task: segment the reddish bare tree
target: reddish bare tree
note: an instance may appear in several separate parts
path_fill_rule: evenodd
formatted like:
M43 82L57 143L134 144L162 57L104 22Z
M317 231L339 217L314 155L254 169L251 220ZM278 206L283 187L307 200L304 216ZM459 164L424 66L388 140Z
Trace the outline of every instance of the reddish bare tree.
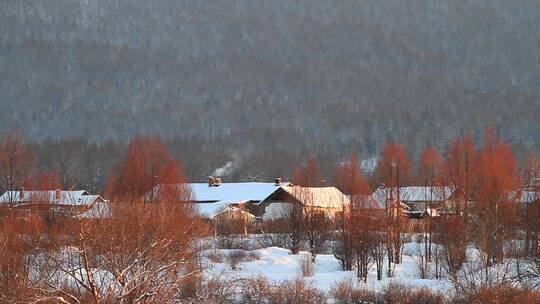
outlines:
M427 270L427 262L431 259L432 235L433 237L432 220L431 216L433 213L433 207L432 202L438 197L442 195L438 186L444 185L444 162L442 157L436 149L429 147L425 147L421 154L419 163L420 165L418 178L422 185L427 186L430 192L424 194L430 196L425 199L429 202L424 204L424 213L425 217L424 224L424 251L423 259L424 266Z
M61 189L62 187L61 178L59 174L55 171L42 171L37 176L33 177L29 177L25 183L25 189L32 190L38 190L43 191Z
M309 188L295 186L293 190L295 192L294 196L303 203L303 207L301 211L302 219L301 229L303 237L307 242L309 252L311 253L312 262L315 262L317 254L323 249L325 243L329 237L330 220L327 214L316 205L314 194ZM333 202L327 202L330 204Z
M337 166L334 181L337 187L349 197L348 202L343 202L342 211L340 215L336 217L334 223L336 234L336 239L333 245L333 252L335 257L340 260L344 270L351 270L354 265L357 269L357 276L363 280L367 280L367 273L372 255L372 241L373 237L372 216L373 206L370 206L368 201L369 187L358 165L357 159L354 155L349 160Z
M298 166L293 170L292 179L292 183L295 185L307 187L318 187L323 186L323 180L324 178L322 174L319 166L315 157L312 155L304 165Z
M298 254L301 248L301 244L304 238L304 207L293 198L291 198L288 203L282 204L281 217L281 221L284 226L284 243L287 248L291 250L291 253L295 255ZM301 186L293 186L298 188Z
M135 200L145 196L160 180L164 173L167 166L174 162L174 159L162 143L159 137L144 138L136 137L130 142L117 174L110 177L109 184L109 195L112 197L122 197L128 200Z
M446 174L448 182L456 188L456 193L458 194L454 201L455 205L454 207L456 214L460 215L463 212L465 223L467 222L468 216L468 203L471 197L471 185L473 181L473 164L476 151L475 150L471 134L468 133L462 138L455 139L447 148L445 154L445 164Z
M326 219L320 213L314 203L313 193L307 187L319 187L323 185L323 177L318 164L314 156L311 156L306 163L293 169L292 177L292 182L294 185L292 189L292 195L288 204L284 208L283 215L287 228L286 238L288 246L293 254L297 254L300 249L301 243L304 239L308 241L310 252L314 261L322 245L325 242L328 232L326 228Z
M12 191L17 190L24 186L24 182L31 176L35 160L34 156L24 143L21 138L20 134L16 131L13 131L6 136L0 146L0 175L3 182L3 186L6 191ZM11 195L9 197L9 206L13 207L16 198Z
M373 258L377 258L377 256L373 254L379 244L378 242L380 241L377 223L379 219L376 215L373 208L369 205L367 196L357 198L352 202L351 207L349 221L348 225L351 232L351 240L357 272L357 277L367 283L367 278L369 270L373 262Z
M0 302L5 303L10 303L18 300L22 301L24 297L32 294L31 286L35 282L35 278L32 273L32 267L40 262L38 254L40 248L46 247L44 240L45 228L43 222L39 216L32 214L25 217L20 217L12 213L0 221Z
M208 227L196 217L189 204L174 204L159 202L148 204L141 200L130 202L123 200L111 204L109 210L97 217L91 219L79 217L73 224L64 226L61 234L56 235L56 243L70 245L59 248L53 248L42 251L39 266L34 270L33 281L25 281L25 288L31 291L23 300L37 302L57 301L63 303L144 303L167 302L174 298L179 299L185 297L184 288L187 280L199 275L196 259L199 248L199 237L208 234Z
M169 160L164 166L157 179L160 187L154 187L154 193L152 193L152 200L157 200L162 202L179 203L188 203L193 200L192 193L186 178L183 172L181 162L174 160Z
M458 273L462 266L466 261L466 249L470 239L467 236L467 232L463 217L455 216L439 218L435 230L439 238L440 246L442 246L442 252L440 252L440 256L442 259L442 268L453 282L459 280ZM436 271L437 275L439 272L437 269Z
M401 248L402 244L401 235L403 221L402 216L401 200L400 190L403 185L410 181L411 173L411 166L404 149L402 145L394 143L389 143L384 148L380 156L375 172L375 178L379 183L383 183L386 188L390 190L386 208L387 210L388 222L387 238L388 236L388 245L389 269L392 262L399 264L401 259Z
M475 203L473 221L473 235L477 236L476 241L485 256L484 261L485 265L486 277L488 276L489 266L503 258L503 242L513 237L517 215L517 207L515 193L518 186L517 162L510 148L507 144L500 141L494 129L487 128L482 149L476 153L474 165L474 180L472 196Z
M540 158L535 154L529 154L526 157L522 165L521 174L523 189L527 192L518 193L518 195L525 196L520 200L524 201L526 206L522 216L522 225L524 226L525 234L525 253L530 256L537 257L540 261L540 183L536 180L540 178Z
M347 195L367 195L371 193L370 188L358 164L357 156L352 155L347 161L340 164L336 169L334 177L334 183L338 189Z

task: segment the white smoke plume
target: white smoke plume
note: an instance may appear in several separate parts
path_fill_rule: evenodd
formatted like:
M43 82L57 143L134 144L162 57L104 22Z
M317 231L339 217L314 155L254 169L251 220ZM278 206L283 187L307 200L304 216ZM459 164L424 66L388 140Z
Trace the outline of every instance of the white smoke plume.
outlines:
M215 170L212 175L213 176L226 176L232 174L239 166L241 162L240 159L241 158L237 155L233 155L233 159L232 161L228 161L225 165L219 168L215 169Z
M215 176L224 176L230 174L234 171L233 168L233 163L232 161L228 161L224 166L216 169L215 170L212 175Z

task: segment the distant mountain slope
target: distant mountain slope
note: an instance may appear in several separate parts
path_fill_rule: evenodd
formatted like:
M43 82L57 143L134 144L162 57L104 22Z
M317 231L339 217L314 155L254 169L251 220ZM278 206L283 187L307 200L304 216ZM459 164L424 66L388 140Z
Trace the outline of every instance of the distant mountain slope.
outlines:
M292 152L295 156L311 149L327 155L344 155L354 150L371 155L388 139L401 139L414 151L426 143L440 144L470 128L479 133L487 123L496 123L503 136L519 147L538 150L540 145L540 2L495 0L415 1L382 0L360 1L145 1L3 1L0 6L0 130L19 127L32 139L84 137L92 141L124 140L136 133L155 134L185 142L196 140L205 150L232 152L248 155L259 149Z

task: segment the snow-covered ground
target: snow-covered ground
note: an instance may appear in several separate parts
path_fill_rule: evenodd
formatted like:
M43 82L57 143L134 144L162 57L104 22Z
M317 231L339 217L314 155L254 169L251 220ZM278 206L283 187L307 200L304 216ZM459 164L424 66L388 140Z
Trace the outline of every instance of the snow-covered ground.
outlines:
M292 280L302 276L299 265L300 260L303 254L310 254L302 251L299 255L292 255L289 250L277 247L270 247L251 251L245 262L241 262L236 270L232 270L228 260L228 255L237 249L214 249L206 251L204 262L206 266L205 274L207 278L217 278L240 279L253 278L262 276L273 282ZM416 259L413 255L416 249L416 243L409 243L405 245L402 263L396 265L393 278L386 277L386 272L382 281L377 281L375 265L370 268L367 283L360 283L360 285L374 291L378 291L383 289L392 282L415 287L425 287L440 292L447 293L452 291L452 284L448 280L420 279L417 272ZM319 254L316 259L314 276L303 278L322 291L327 292L338 283L344 280L356 280L356 271L342 271L338 260L331 254ZM208 256L221 256L221 261L211 260Z

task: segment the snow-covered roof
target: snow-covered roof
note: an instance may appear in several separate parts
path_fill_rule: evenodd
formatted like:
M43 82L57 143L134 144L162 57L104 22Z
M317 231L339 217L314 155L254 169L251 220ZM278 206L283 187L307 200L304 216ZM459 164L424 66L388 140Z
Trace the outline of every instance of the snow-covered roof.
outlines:
M293 197L300 202L304 204L309 204L312 206L324 208L341 208L344 204L347 205L349 204L349 198L339 190L335 187L305 187L288 185L288 186L279 187L284 191ZM267 199L271 199L270 195Z
M202 218L210 219L224 211L228 208L229 208L232 203L229 201L217 201L219 202L201 203L196 203L197 210L199 214Z
M240 182L238 183L223 183L218 186L209 186L208 183L193 183L189 184L195 201L203 202L208 201L226 201L234 203L234 202L249 201L260 201L264 199L274 192L280 186L276 186L274 183L254 182ZM288 183L283 183L280 185L288 185Z
M373 195L351 195L353 196L349 196L349 199L352 204L355 205L360 208L367 209L385 209L385 205L380 201L376 199L375 199Z
M98 195L91 195L86 190L66 191L60 191L58 198L56 190L47 190L45 191L6 191L0 198L0 204L6 204L13 202L18 205L22 205L35 202L41 202L59 205L80 206L87 206L91 205L96 201L105 201Z
M213 202L226 201L231 203L235 203L245 201L261 201L281 186L286 185L290 183L282 183L277 187L275 183L253 182L241 182L237 183L222 183L218 185L209 186L209 183L192 183L173 185L175 184L167 185L160 184L155 186L152 191L146 194L147 200L157 196L162 188L170 188L174 189L175 185L179 190L187 186L187 188L191 193L193 201L201 203L202 202Z
M454 191L452 187L446 186L437 186L433 187L421 186L409 186L399 188L399 194L401 202L429 202L444 201L448 199L452 195ZM388 198L393 197L391 198L397 199L398 191L398 187L386 188L378 187L372 195L374 199L378 200L384 204L384 201Z
M238 208L230 206L229 207L214 215L214 217L225 213L240 215L250 218L255 219L255 216L252 214L239 208Z

